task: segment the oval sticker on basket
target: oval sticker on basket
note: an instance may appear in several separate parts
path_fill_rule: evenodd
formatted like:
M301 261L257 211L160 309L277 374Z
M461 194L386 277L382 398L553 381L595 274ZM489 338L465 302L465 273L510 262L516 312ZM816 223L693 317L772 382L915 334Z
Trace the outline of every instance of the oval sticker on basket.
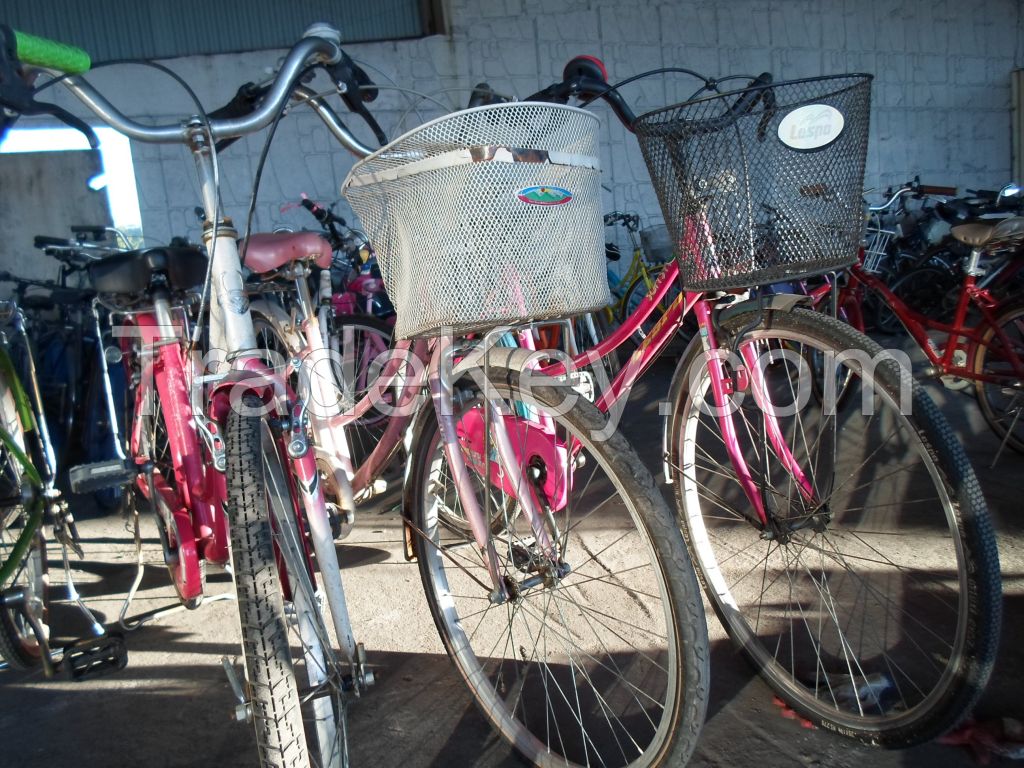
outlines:
M525 203L535 205L559 205L564 204L573 199L572 193L565 189L552 186L534 186L520 190L517 194L518 199Z
M830 105L822 104L811 104L796 109L786 115L779 124L778 135L781 142L791 148L799 150L814 150L827 146L837 139L843 131L845 121L842 113Z

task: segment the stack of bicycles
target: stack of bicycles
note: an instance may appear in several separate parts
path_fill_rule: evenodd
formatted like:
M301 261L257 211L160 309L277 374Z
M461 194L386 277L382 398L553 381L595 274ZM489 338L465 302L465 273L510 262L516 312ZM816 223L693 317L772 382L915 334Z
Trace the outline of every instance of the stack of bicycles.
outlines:
M727 630L784 698L814 721L867 741L896 745L925 740L954 725L978 697L994 660L999 617L998 563L980 491L961 450L929 399L867 338L782 296L745 299L746 286L827 271L848 263L858 244L869 78L857 75L774 84L765 75L731 93L712 93L636 119L592 58L571 61L563 80L522 103L484 105L431 121L389 143L367 109L373 83L342 51L336 31L319 24L291 49L274 80L254 88L250 107L223 118L201 113L175 125L144 126L122 114L81 76L90 64L82 52L18 33L6 39L21 61L68 73L59 83L104 121L138 141L184 144L196 162L205 215L204 247L156 248L117 254L89 266L93 288L124 331L119 361L135 375L125 460L77 467L70 479L78 490L130 484L139 511L156 519L167 565L183 605L197 607L205 594L205 567L232 565L242 637L244 681L231 670L238 719L252 721L262 765L348 764L346 707L373 684L373 668L350 623L335 541L397 449L409 451L402 505L407 556L417 561L432 617L453 662L490 722L518 751L538 765L678 766L696 747L709 691L707 635L697 576ZM360 157L343 186L375 245L389 295L398 309L393 349L366 374L366 395L355 400L344 351L333 355L309 275L330 265L331 244L314 233L239 237L220 205L216 142L259 131L280 116L289 100L312 108L342 145ZM624 326L574 360L496 343L511 330L606 307L595 115L564 103L578 93L603 96L640 138L678 256ZM680 515L675 517L607 413L665 345L691 308L700 326L673 384L664 455ZM634 334L667 295L677 275L683 290L595 404L580 396L573 367L592 364ZM323 96L299 82L317 68L384 146L374 151L353 136ZM241 265L258 276L292 282L292 290L256 301ZM368 453L354 450L350 435L370 419L384 426ZM22 111L46 110L22 92Z

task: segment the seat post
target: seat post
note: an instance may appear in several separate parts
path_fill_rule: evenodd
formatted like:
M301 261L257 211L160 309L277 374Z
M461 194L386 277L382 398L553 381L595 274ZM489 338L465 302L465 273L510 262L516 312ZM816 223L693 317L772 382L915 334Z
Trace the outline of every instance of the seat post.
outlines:
M984 249L979 247L974 247L971 252L966 269L966 274L972 277L980 277L985 275L986 270L980 267L980 258Z

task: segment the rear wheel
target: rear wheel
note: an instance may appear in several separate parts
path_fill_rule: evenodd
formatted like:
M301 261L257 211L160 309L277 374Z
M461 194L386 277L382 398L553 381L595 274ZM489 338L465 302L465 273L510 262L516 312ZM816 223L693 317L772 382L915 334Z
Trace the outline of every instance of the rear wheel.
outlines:
M426 414L415 436L406 497L420 571L430 609L447 650L490 723L524 756L539 766L637 766L682 765L693 752L703 719L708 688L708 653L701 599L680 536L649 474L620 434L603 441L593 436L605 427L605 418L581 398L568 412L558 413L566 387L534 387L530 396L518 389L518 375L495 364L490 373L498 394L512 409L529 404L533 428L521 416L508 431L542 504L549 509L546 529L554 541L555 555L542 551L517 499L494 478L488 485L500 499L501 521L492 534L500 575L511 598L502 603L491 598L492 583L483 556L466 528L447 525L443 510L459 498L442 445L435 414ZM480 412L471 383L457 382L458 400L477 404L458 416L461 430ZM540 446L553 433L561 444L577 446L568 467ZM547 418L554 431L544 439L535 426ZM483 469L471 470L477 491L484 487ZM564 503L557 500L556 487L570 488Z
M300 507L284 456L284 447L261 416L247 415L244 411L260 412L261 400L249 394L243 400L243 413L232 411L228 417L226 435L228 502L234 572L250 701L261 766L347 765L343 679L347 671L339 661L320 599L313 582ZM296 678L304 678L301 697Z
M767 525L753 520L751 503L729 457L718 420L711 408L710 376L696 344L680 367L681 383L674 396L670 457L683 529L707 595L728 633L770 684L798 713L822 726L869 743L900 747L932 739L961 721L980 696L995 661L1000 626L1001 588L995 538L978 482L953 432L920 386L873 342L832 318L797 308L791 312L745 313L724 321L718 344L729 350L735 342L755 353L784 440L807 485L779 459L781 447L767 436L765 412L750 394L751 374L730 363L727 370L743 397L732 418L741 452L768 517ZM832 361L839 371L820 380L834 388L822 398L811 397L807 360L816 355Z
M392 342L392 327L377 318L367 315L340 315L330 319L329 337L331 354L331 373L342 408L349 408L370 392L381 371ZM269 352L268 363L279 370L287 366L292 359L302 354L304 342L300 337L281 328L277 321L254 311L254 323L258 346ZM347 424L344 430L354 468L358 468L376 447L388 423L388 413L374 406L361 418ZM294 392L300 393L300 377L292 372L290 383ZM390 391L381 392L384 407L389 405L394 392ZM334 408L336 403L321 404L330 409Z
M392 327L377 318L370 316L347 315L334 317L331 326L332 338L336 340L338 357L334 367L340 368L338 377L346 403L350 406L358 402L370 392L382 370L392 343ZM359 467L376 447L388 424L389 416L387 411L374 407L361 418L346 426L345 431L355 467ZM393 391L388 391L380 394L386 400L382 405L392 405Z
M1014 366L1024 366L1024 304L1017 304L1001 310L993 325L986 325L973 357L973 370L976 375L994 377L994 381L975 380L978 403L985 419L996 435L1015 451L1024 453L1024 380L1015 374ZM996 334L999 328L1005 339Z

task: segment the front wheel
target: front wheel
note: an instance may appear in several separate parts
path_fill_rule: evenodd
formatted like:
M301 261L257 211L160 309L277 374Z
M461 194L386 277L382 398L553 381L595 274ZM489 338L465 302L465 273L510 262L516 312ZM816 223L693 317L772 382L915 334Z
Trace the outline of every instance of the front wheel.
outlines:
M872 341L842 323L818 313L797 309L790 312L742 313L723 322L719 345L752 352L763 380L761 406L752 395L750 382L758 378L734 357L725 366L737 392L732 402L735 439L725 441L710 391L710 373L696 344L679 368L671 425L670 459L683 530L708 597L729 635L778 694L803 716L822 726L868 743L903 747L934 738L959 722L979 698L995 661L1000 625L1001 587L995 538L980 487L959 442L932 401L903 368ZM729 447L741 453L768 523L752 520L753 504L729 455ZM821 397L812 397L811 357L820 357L838 370L819 380L832 388ZM768 426L773 416L780 427L772 440ZM792 457L789 470L780 456Z
M522 754L539 766L681 766L692 753L703 721L709 682L707 634L699 591L682 539L664 502L635 453L618 433L602 440L605 418L581 397L564 413L557 406L577 394L563 386L534 386L528 395L520 389L518 373L492 364L490 377L507 408L508 433L546 513L545 525L555 552L543 551L516 496L500 483L501 473L495 467L489 484L502 520L491 528L500 578L510 598L496 600L485 560L466 527L447 524L445 511L460 499L443 447L435 413L426 413L415 434L406 498L410 527L428 604L447 651L491 724ZM470 376L455 383L457 402L477 404L457 416L462 435L483 406ZM483 505L484 471L472 468L474 449L460 441L474 481L470 484ZM567 457L551 446L572 446Z
M302 517L281 439L273 434L265 418L254 415L263 407L259 398L247 394L240 409L229 412L226 433L227 474L232 556L252 719L255 727L261 766L347 766L343 680L349 669L338 661L325 612L313 583L304 527L297 524ZM303 696L299 695L298 677L303 678Z
M40 525L42 512L25 504L22 495L23 488L30 481L21 462L26 452L26 435L22 428L12 388L0 375L0 431L4 432L0 444L0 527L0 564L8 574L0 583L0 592L17 595L21 604L20 608L0 607L0 658L14 669L27 670L41 665L43 651L32 623L48 638L49 586L46 542Z

